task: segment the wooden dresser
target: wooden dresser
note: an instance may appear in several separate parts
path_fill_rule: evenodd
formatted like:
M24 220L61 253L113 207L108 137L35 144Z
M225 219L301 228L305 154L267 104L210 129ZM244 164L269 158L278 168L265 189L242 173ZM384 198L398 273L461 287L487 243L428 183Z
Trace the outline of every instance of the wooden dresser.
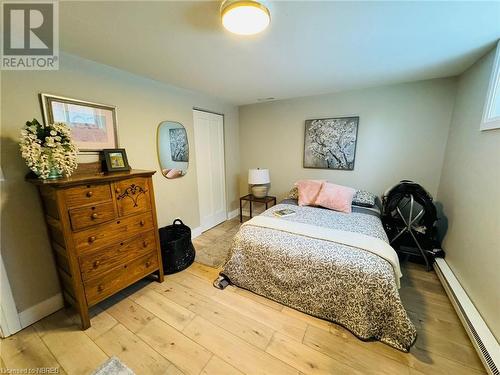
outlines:
M152 180L153 171L133 170L129 172L86 174L75 175L69 178L45 181L33 178L27 180L38 186L44 208L46 221L65 302L76 307L80 314L83 329L90 327L88 308L150 274L154 273L159 282L164 282Z

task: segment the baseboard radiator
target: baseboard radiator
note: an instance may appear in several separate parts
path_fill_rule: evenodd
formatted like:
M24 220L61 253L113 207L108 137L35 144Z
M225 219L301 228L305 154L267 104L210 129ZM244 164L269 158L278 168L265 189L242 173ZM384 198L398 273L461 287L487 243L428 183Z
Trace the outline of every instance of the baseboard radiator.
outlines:
M437 257L434 268L463 325L473 344L488 373L494 375L500 375L500 346L490 330L473 304L448 265L445 260Z

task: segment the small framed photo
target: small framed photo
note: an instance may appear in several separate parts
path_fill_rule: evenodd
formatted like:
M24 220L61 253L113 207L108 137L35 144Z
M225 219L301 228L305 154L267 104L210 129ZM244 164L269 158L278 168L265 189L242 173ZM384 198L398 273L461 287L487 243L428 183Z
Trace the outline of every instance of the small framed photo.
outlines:
M103 152L103 165L104 169L108 172L121 171L128 171L131 169L129 165L125 149L105 149L101 152Z

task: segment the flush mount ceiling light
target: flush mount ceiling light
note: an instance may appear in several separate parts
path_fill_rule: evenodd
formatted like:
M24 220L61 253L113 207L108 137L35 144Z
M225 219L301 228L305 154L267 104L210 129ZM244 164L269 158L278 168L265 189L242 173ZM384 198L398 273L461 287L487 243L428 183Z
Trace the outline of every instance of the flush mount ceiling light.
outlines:
M223 26L230 32L241 35L250 35L258 33L266 29L269 24L271 19L269 9L260 2L252 0L226 0L222 2L220 10Z

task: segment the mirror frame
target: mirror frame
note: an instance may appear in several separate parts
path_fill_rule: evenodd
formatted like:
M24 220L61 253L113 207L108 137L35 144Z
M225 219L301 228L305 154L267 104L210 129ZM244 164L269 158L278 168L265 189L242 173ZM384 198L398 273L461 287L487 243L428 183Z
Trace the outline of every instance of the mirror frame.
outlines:
M158 164L160 168L160 174L165 178L168 180L173 180L178 179L185 176L186 174L182 175L175 178L169 178L163 174L163 170L161 161L160 152L159 142L160 130L162 124L167 123L179 124L186 132L186 136L188 149L188 156L190 159L190 144L188 135L186 127L180 122L179 121L167 120L163 120L158 124L156 132L156 147ZM186 173L189 168L189 165L190 161L188 161L188 168L185 169Z

